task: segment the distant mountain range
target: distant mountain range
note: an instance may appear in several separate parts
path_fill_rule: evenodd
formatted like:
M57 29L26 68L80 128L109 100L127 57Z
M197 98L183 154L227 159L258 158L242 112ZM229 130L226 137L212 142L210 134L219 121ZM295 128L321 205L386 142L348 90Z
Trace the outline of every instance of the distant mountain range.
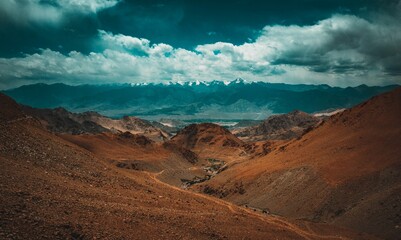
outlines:
M342 88L325 85L292 85L280 83L250 82L240 79L229 82L214 81L210 82L193 82L158 84L132 84L110 85L87 85L71 86L63 84L39 84L29 85L2 91L7 95L13 98L19 103L37 108L48 108L63 107L74 112L95 111L110 117L117 118L127 115L139 117L150 120L157 120L164 118L192 121L199 119L211 121L241 120L245 119L262 120L273 114L290 112L294 110L299 110L309 113L324 111L330 109L346 108L351 107L375 95L394 89L396 85L381 87L371 87L364 85L353 87Z

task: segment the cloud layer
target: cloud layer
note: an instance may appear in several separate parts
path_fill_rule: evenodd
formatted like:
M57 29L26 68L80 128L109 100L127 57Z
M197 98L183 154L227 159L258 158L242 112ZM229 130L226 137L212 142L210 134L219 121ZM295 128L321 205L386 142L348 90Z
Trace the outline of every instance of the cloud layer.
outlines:
M383 18L378 17L371 21L351 15L335 15L330 18L317 22L314 26L283 26L277 25L264 27L255 41L238 45L226 42L200 45L193 50L179 49L163 43L153 44L150 40L99 30L97 44L102 50L85 54L73 51L66 55L50 49L43 49L38 53L18 58L0 58L0 87L4 88L27 83L40 82L68 82L72 84L87 83L105 83L140 82L231 80L238 77L253 81L268 81L272 82L329 84L339 86L346 86L363 84L376 85L395 83L401 84L401 33L399 29L401 22L399 17ZM87 11L96 11L101 5L79 5L82 1L71 1L70 7L80 6ZM110 1L92 1L100 4Z

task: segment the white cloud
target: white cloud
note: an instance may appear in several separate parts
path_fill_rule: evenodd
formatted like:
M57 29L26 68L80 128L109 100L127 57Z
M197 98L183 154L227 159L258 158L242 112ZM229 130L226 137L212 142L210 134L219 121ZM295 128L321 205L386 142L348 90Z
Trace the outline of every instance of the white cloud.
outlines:
M104 48L109 49L115 49L123 51L135 51L145 53L147 54L150 48L150 41L146 39L142 38L137 38L120 34L114 35L103 30L99 30L99 36L101 40L101 44Z
M74 11L79 11L85 13L95 13L104 9L109 8L110 8L116 5L121 0L56 0L57 3L64 9Z
M2 0L0 3L0 13L17 23L24 24L46 24L57 25L67 18L71 14L94 14L104 9L115 6L115 5L122 0L51 0L47 1L35 0Z
M194 51L173 47L165 43L153 44L146 39L99 31L99 41L105 50L87 55L77 52L72 52L66 55L47 49L38 53L19 58L0 58L0 86L9 86L27 83L49 81L49 82L88 83L186 81L230 80L241 77L250 81L268 81L272 82L328 84L338 86L344 86L364 84L375 85L401 83L401 33L394 30L399 26L394 23L384 25L380 22L371 22L357 17L345 15L337 15L311 26L266 26L254 42L238 45L222 42L197 46Z

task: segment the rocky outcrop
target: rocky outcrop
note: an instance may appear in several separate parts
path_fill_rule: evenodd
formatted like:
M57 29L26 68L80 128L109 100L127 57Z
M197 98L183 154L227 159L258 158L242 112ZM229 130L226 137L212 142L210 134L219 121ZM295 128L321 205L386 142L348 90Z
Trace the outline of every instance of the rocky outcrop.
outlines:
M57 133L63 133L76 135L88 133L91 134L95 134L109 132L116 133L116 134L128 132L132 134L141 134L155 141L163 141L169 138L169 134L162 130L154 126L148 121L138 118L130 116L125 116L120 119L112 119L101 115L96 112L72 113L63 108L47 109L38 109L25 106L21 107L26 114L34 116L41 120L43 125L52 132Z
M320 118L314 116L304 112L296 110L287 114L275 115L270 117L258 125L251 127L239 129L233 132L235 135L244 139L245 140L255 141L258 140L286 140L299 137L306 131L311 128L315 126L321 121Z
M210 123L203 123L201 124L192 124L186 127L177 133L170 141L178 145L183 146L189 149L193 149L205 145L219 147L240 147L244 144L227 129L216 124Z

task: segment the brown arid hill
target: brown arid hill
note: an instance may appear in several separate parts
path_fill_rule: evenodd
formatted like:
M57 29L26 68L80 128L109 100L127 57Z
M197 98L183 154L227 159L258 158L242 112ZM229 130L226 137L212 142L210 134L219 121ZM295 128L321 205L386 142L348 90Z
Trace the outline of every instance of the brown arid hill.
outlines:
M20 119L24 119L28 117L21 111L22 107L18 104L11 98L7 96L0 93L1 100L0 117L0 121L3 122L17 121Z
M145 137L141 135L134 135L127 132L118 134L114 133L88 134L75 135L71 134L58 134L62 138L76 144L98 156L105 158L119 167L156 172L161 172L158 176L159 179L165 182L178 187L186 185L188 182L205 180L223 169L226 163L235 160L247 158L245 151L244 144L226 129L214 124L194 124L185 128L181 131L169 141L162 143L153 141L149 139L148 144L138 144L138 139L143 142Z
M373 98L361 104L330 117L318 127L299 138L283 144L265 156L237 163L209 181L197 187L202 191L213 194L240 205L246 205L256 208L265 210L278 215L300 219L306 219L316 222L325 222L372 234L387 239L399 239L401 233L401 87L393 91Z
M34 116L41 121L42 125L46 127L50 131L56 133L61 133L80 134L91 133L91 134L104 132L108 132L109 130L94 122L87 119L78 120L79 114L72 113L63 108L47 109L39 109L23 106L23 111L28 115Z
M120 119L113 119L102 116L97 113L93 112L89 112L89 117L91 121L95 122L100 125L115 132L125 132L127 131L133 134L139 134L147 136L153 140L158 142L166 140L170 137L168 133L156 127L148 121L140 118L129 116L125 116Z
M244 143L236 137L227 129L216 124L210 123L202 123L200 124L192 124L184 128L171 138L170 143L189 149L196 153L202 159L216 159L229 162L241 158L242 155L245 155L244 147Z
M42 124L51 132L77 135L82 134L94 134L110 132L117 133L129 132L133 134L139 134L144 135L155 141L163 141L169 138L169 134L162 130L154 126L150 122L136 117L126 116L120 119L112 119L101 115L95 112L72 113L63 108L47 109L39 109L23 106L23 111L27 114L35 117L41 120Z
M106 159L110 163L120 168L142 171L155 172L153 173L164 171L157 176L166 182L176 186L180 186L184 183L179 179L188 179L201 178L205 177L206 173L203 169L197 166L198 158L196 154L189 150L175 145L171 145L167 143L163 143L155 142L145 136L126 132L117 134L113 133L89 134L76 135L66 134L59 134L58 136L87 150L96 156Z
M295 110L295 111L285 114L274 115L265 120L261 123L255 126L248 127L235 129L233 130L233 134L238 137L242 140L247 142L251 141L274 140L287 140L301 136L305 132L317 125L321 120L321 119L310 114L301 111Z
M243 160L248 158L248 153L246 153L244 143L236 137L227 129L216 124L210 123L203 123L199 124L192 124L186 127L181 130L167 142L162 145L173 152L182 154L188 159L192 159L193 166L185 169L166 169L160 174L159 179L167 183L177 186L181 186L185 188L193 184L205 181L213 177L220 172L225 170L228 163L235 161Z
M292 220L288 221L283 218L263 215L211 197L176 188L159 181L156 174L144 171L138 171L115 167L106 160L84 149L49 132L33 119L24 115L16 104L6 97L0 94L0 239L189 239L371 239L366 235L355 234L343 228Z

